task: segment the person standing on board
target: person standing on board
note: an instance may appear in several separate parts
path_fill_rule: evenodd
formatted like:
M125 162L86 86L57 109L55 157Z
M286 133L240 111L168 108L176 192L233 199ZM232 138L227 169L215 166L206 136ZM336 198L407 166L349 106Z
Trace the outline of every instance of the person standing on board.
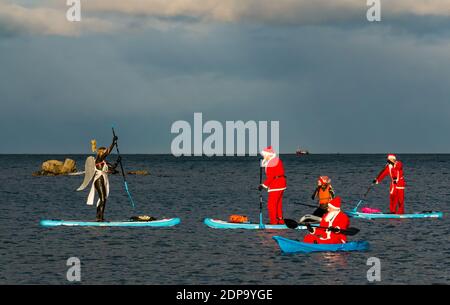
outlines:
M98 152L95 158L91 156L87 158L85 166L85 177L83 183L77 190L78 191L84 190L92 180L91 189L88 196L87 203L89 205L93 205L94 201L95 192L97 193L99 198L97 202L96 222L104 222L104 216L106 201L109 195L109 184L108 173L115 169L115 168L120 161L120 156L114 165L107 163L106 159L114 147L117 143L118 138L114 136L112 143L109 148L101 147L97 151L95 140L92 143L92 150Z
M330 201L327 206L327 213L323 216L319 226L325 228L314 228L307 224L307 227L310 234L306 235L303 241L307 243L324 244L335 244L346 243L347 239L346 235L340 233L340 230L347 230L350 224L350 221L348 217L345 213L341 211L341 197L336 197Z
M287 185L284 167L281 160L273 150L272 145L262 150L261 154L263 158L261 166L265 168L266 180L259 186L259 190L266 189L268 192L268 201L269 223L272 224L284 224L282 209L282 198Z
M391 178L390 191L390 213L395 214L404 214L404 192L406 184L404 177L403 170L403 166L402 162L397 160L396 156L393 154L389 154L387 157L388 164L385 167L380 173L373 181L374 184L379 184L388 174Z
M318 197L319 205L319 206L313 213L314 216L322 217L323 215L327 213L327 206L330 201L335 197L335 194L333 188L331 184L331 179L327 176L320 176L317 182L319 184L318 185L313 194L311 198L314 200Z

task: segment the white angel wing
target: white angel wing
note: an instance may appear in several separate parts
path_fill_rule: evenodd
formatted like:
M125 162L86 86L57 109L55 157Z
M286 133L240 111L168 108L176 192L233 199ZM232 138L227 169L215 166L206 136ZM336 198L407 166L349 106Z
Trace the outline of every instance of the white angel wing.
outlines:
M92 156L91 156L87 158L85 164L85 176L83 182L79 188L76 190L79 191L84 190L89 184L90 182L93 178L95 174L96 169L95 164L95 158Z

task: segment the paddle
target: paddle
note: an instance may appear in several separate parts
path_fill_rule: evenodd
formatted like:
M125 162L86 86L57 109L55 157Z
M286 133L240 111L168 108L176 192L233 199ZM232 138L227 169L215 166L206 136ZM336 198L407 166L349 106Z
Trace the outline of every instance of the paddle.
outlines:
M349 227L351 228L349 228L345 230L340 230L339 234L340 233L350 236L356 235L360 230L357 228ZM284 221L287 227L291 229L295 229L300 225L297 221L290 219L284 219ZM315 228L330 229L336 229L338 228L330 227L326 227L314 226Z
M363 196L363 198L367 198L366 197L372 188L375 184L373 182L368 188L366 192Z
M370 191L376 183L374 182L368 187L368 188L366 192L363 196L363 199L359 200L356 206L353 210L353 212L356 212L359 206L364 200ZM377 177L380 176L380 175L384 170L385 169L381 170L379 174L378 173ZM373 180L375 181L377 180Z
M365 194L363 195L363 199L360 199L357 204L355 208L353 208L353 212L356 212L361 203L362 203L367 196L370 191L375 184L373 182L368 188Z
M259 223L259 228L262 229L264 228L262 212L262 207L263 203L262 196L262 189L260 190L259 199L259 208L260 212ZM260 160L260 178L259 182L261 186L262 183L262 174L263 166L262 168L262 163Z
M116 143L116 147L117 153L119 157L119 162L123 178L124 182L124 186L130 200L133 208L134 210L135 206L135 205L132 197L129 191L128 186L128 185L123 167L119 149L117 142ZM114 127L112 127L113 136L116 137Z
M357 204L355 208L354 207L353 212L357 212L357 210L360 205L365 199L372 188L375 184L376 183L372 183L368 188L366 192L363 196L363 199L360 199Z
M319 206L315 205L308 204L296 202L293 204L301 205L314 208L316 208Z

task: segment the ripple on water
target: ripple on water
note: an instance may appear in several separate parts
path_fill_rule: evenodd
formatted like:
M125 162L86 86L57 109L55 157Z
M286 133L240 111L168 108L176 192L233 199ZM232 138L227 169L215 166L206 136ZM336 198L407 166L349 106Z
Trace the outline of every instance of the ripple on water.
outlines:
M130 228L39 228L39 219L95 219L95 208L85 205L87 192L73 192L80 184L82 177L30 177L45 156L1 156L0 180L5 187L1 192L3 203L0 218L0 284L68 284L65 278L67 258L74 256L81 258L83 283L90 284L367 284L367 259L372 256L380 258L382 265L382 284L449 284L450 245L442 238L450 235L448 216L441 220L351 220L352 226L362 229L352 240L369 240L371 248L367 253L309 254L283 255L272 238L273 234L301 240L305 233L295 231L265 232L242 230L216 230L208 228L202 223L205 216L226 219L229 215L238 213L248 215L253 222L258 222L259 212L259 193L253 190L259 179L256 158L233 158L228 161L221 158L196 159L138 155L125 157L130 168L148 168L153 175L145 177L130 177L129 186L137 205L135 211L131 208L120 176L111 176L111 196L107 205L107 219L123 219L140 214L182 218L181 224L174 228L160 229ZM344 208L352 208L367 188L368 184L384 162L384 156L378 155L312 155L302 159L291 156L284 156L288 179L288 189L285 193L284 212L286 217L295 219L312 211L293 202L311 202L310 193L316 178L324 173L332 177L336 191L344 198ZM407 211L440 210L447 216L449 211L446 203L450 201L447 183L450 170L450 155L404 155L405 173L409 186L406 193ZM382 184L370 191L364 205L386 210L388 203L388 185ZM83 164L85 156L73 156L77 163Z

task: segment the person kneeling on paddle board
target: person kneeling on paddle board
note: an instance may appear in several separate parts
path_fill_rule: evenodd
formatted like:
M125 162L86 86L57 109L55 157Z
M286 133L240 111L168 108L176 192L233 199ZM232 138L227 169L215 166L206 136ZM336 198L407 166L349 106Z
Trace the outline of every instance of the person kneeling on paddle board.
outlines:
M303 241L307 243L326 244L333 244L346 243L347 238L345 234L340 233L340 230L345 230L350 226L350 221L348 217L345 213L341 211L341 197L336 197L329 202L327 207L328 213L323 216L319 226L320 228L316 228L312 227L307 223L307 227L310 234L306 235Z
M319 202L319 206L313 213L314 216L322 217L323 215L327 213L327 206L330 201L335 197L335 194L333 188L331 184L331 179L327 176L320 176L317 182L318 185L314 192L312 196L312 200L315 200L317 196Z
M280 158L276 154L270 145L262 151L261 154L264 159L262 161L261 166L265 168L266 180L259 186L259 190L266 189L268 192L268 201L269 223L272 224L284 224L282 209L282 200L283 194L287 187L286 178L283 164Z
M390 213L395 214L404 214L404 192L406 184L404 177L403 170L403 166L402 162L397 160L395 155L389 154L387 158L388 163L373 182L374 184L378 184L389 174L391 178L390 191Z
M106 201L109 195L109 183L108 174L110 170L115 168L120 161L119 158L114 166L106 162L106 158L111 152L114 147L117 143L118 138L114 135L112 143L109 148L101 147L97 150L97 154L95 158L91 156L86 159L85 166L85 177L83 183L77 190L78 191L84 190L88 186L91 181L93 181L87 200L87 205L93 205L94 202L95 192L97 192L99 198L97 204L96 221L100 222L104 221L104 216ZM96 145L95 141L92 141L92 148L93 152L96 151Z

